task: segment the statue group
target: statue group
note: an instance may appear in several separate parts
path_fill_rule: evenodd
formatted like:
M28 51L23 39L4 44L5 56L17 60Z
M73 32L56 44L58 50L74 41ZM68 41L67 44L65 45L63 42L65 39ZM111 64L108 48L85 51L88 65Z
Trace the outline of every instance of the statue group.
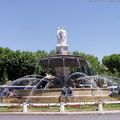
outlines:
M57 33L57 45L62 46L66 46L67 44L67 34L66 30L65 30L62 28L58 28Z

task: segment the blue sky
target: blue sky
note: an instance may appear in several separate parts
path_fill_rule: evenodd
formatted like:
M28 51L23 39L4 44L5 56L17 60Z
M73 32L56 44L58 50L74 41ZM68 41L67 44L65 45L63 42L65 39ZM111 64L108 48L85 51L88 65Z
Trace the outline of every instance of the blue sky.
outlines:
M110 0L0 0L0 47L7 47L13 50L28 50L32 51L43 50L49 51L54 49L56 45L56 31L58 26L64 26L68 33L68 43L70 51L79 51L83 52L87 54L92 54L96 56L100 59L105 55L108 55L116 53L120 53L120 0L114 0L114 2Z

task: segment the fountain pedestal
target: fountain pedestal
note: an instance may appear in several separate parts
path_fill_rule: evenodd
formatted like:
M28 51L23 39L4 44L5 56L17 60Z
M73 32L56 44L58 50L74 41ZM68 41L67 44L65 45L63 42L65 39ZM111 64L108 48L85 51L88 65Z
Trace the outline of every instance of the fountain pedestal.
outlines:
M68 55L68 46L66 45L62 46L64 45L57 45L56 48L56 53L59 55Z
M64 81L63 84L65 82L64 79L65 81L68 77L70 73L70 67L66 67L64 66L62 67L55 67L56 74L59 79L61 79L61 82Z

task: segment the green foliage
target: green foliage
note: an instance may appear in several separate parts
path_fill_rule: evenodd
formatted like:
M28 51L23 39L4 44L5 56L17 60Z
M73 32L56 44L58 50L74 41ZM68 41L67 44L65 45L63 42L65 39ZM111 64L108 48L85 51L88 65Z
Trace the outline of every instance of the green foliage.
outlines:
M37 59L42 58L48 56L48 53L46 51L42 50L40 51L39 49L35 54L36 59L39 60Z
M85 57L86 56L85 53L80 52L76 51L75 50L72 54L76 56L80 56Z
M99 62L98 58L92 55L88 54L87 56L86 54L86 58L90 64L91 68L95 74L99 74L103 71L101 71L102 67L100 62Z
M1 78L2 84L4 84L8 82L8 76L7 69L5 67L3 70L3 74Z
M104 56L102 60L102 61L106 68L106 73L111 74L109 75L114 75L120 77L120 54L113 54L109 56Z
M47 52L43 50L39 50L35 52L23 51L19 51L21 50L14 51L8 48L4 48L0 47L0 83L4 83L8 81L9 80L13 80L17 78L21 77L25 75L34 74L44 74L45 72L45 70L39 65L39 61L40 59L49 55L56 55L56 54L55 50L51 50L48 54ZM109 56L105 56L102 61L103 61L103 64L100 63L97 57L93 56L94 55L87 54L80 52L76 51L72 54L76 56L81 56L85 58L89 63L89 66L92 71L96 74L102 74L100 73L108 74L120 77L120 54L114 54ZM55 71L50 69L49 71L53 73L53 75Z
M8 55L11 54L12 50L11 50L8 48L1 48L0 46L0 82L2 83L6 83L8 79L8 69L7 71L8 62L7 62L9 59Z
M56 55L56 51L55 50L51 50L49 53L50 56Z
M13 51L8 48L1 48L0 46L0 83L4 83L8 81L9 80L13 80L26 75L33 74L42 74L40 73L44 71L43 70L39 64L39 59L47 56L48 54L48 53L44 51L45 50L34 52L24 51L16 50L18 51Z
M97 57L93 56L94 55L87 54L80 52L77 51L73 52L73 55L77 56L81 56L85 58L86 58L89 63L89 67L93 73L91 74L99 74L103 71L101 71L102 67Z
M48 53L46 51L42 50L40 51L39 49L38 51L34 53L35 59L35 67L34 74L44 74L44 70L39 64L39 60L44 57L48 56Z

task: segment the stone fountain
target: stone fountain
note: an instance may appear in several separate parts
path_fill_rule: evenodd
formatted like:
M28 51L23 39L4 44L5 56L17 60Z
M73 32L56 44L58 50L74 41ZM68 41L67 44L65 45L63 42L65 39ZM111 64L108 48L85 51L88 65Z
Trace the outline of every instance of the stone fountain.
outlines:
M57 33L57 40L56 51L56 55L54 56L50 56L40 59L40 62L39 62L41 66L47 69L52 68L50 69L55 69L56 75L56 76L61 82L64 86L64 81L65 83L68 77L71 73L73 69L79 69L79 72L85 73L87 75L91 75L91 72L87 61L84 57L69 55L67 42L67 34L66 30L65 30L62 28L58 28Z
M69 91L70 90L65 88L67 87L67 88L71 87L70 92L72 93L67 100L67 102L80 102L81 100L84 101L96 101L102 97L103 97L106 99L107 99L109 94L109 90L106 88L101 88L100 91L102 91L102 95L95 91L98 91L98 88L94 88L90 85L89 87L85 88L81 88L80 83L80 81L81 79L76 82L70 79L69 79L71 74L75 71L73 70L78 70L81 76L82 75L87 75L85 76L84 76L90 84L92 84L91 81L95 81L89 77L87 77L92 75L89 65L87 61L84 57L70 55L68 51L67 38L67 34L66 30L62 28L58 28L57 33L57 40L56 51L56 55L43 58L39 60L39 64L47 70L50 69L54 69L56 74L55 76L49 75L48 74L39 81L36 86L32 91L28 89L20 90L16 90L15 92L17 97L8 97L3 99L3 102L22 103L27 100L28 101L34 103L56 103L61 102L61 98L61 94L67 91ZM63 98L66 97L66 92L64 97L64 95L62 96ZM75 84L77 83L77 87L76 88L74 84ZM65 100L63 99L62 99L63 102ZM82 79L83 81L83 76ZM71 84L72 81L72 85Z

